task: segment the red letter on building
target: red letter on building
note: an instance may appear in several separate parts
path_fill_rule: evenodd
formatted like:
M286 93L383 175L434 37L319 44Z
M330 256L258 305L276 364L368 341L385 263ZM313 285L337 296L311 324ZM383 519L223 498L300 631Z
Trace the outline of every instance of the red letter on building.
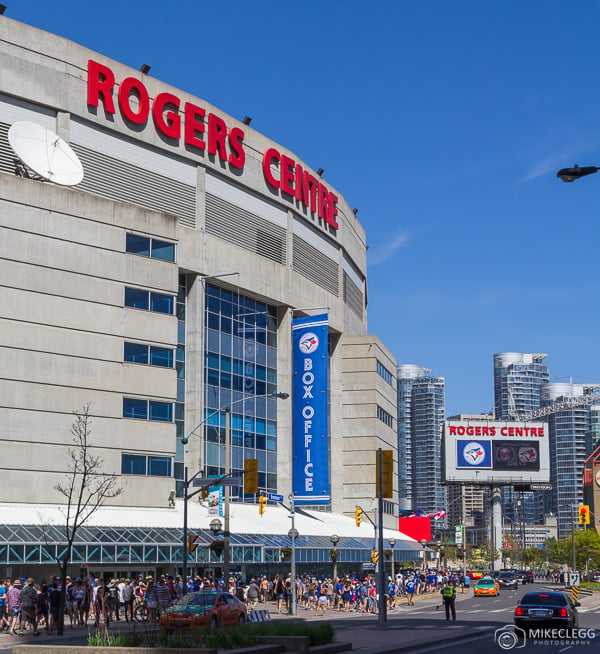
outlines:
M205 150L206 146L205 141L197 137L196 133L204 134L205 130L205 125L203 121L205 114L205 110L191 103L185 103L185 115L184 138L185 143L201 150Z
M245 161L245 152L243 146L244 133L242 129L235 127L229 131L228 140L231 152L229 156L229 161L230 165L236 168L243 168Z
M218 153L221 160L226 161L227 159L225 140L227 136L227 127L224 121L217 116L211 113L208 118L208 153L213 155Z
M308 207L309 201L309 193L308 172L303 170L299 164L296 164L295 174L296 184L296 199L300 200L305 207Z
M319 183L319 206L318 217L328 221L328 216L329 212L328 205L328 193L327 189L323 184Z
M87 101L88 105L97 107L99 103L99 99L101 94L105 112L115 114L115 108L112 93L115 81L113 73L109 68L98 63L92 60L88 60L88 78Z
M281 185L281 190L293 197L295 196L295 191L293 186L294 176L294 161L285 155L281 155L280 171Z
M280 181L274 178L271 172L271 161L273 160L280 161L280 155L278 151L274 148L270 148L265 151L263 158L263 173L268 184L275 188L280 188Z
M120 109L123 116L133 123L138 124L145 123L149 115L150 105L148 92L142 82L136 79L131 77L123 80L119 87L118 96ZM139 106L137 112L130 106L130 97L132 89L136 91L139 102Z
M181 133L180 129L181 125L181 119L178 112L180 104L180 99L170 93L161 93L156 96L152 107L152 111L155 124L158 130L168 137L175 139L179 139ZM167 103L175 110L168 111L166 115L165 121L164 110Z
M336 231L339 227L336 218L338 214L337 205L338 198L333 192L329 192L329 209L328 222Z

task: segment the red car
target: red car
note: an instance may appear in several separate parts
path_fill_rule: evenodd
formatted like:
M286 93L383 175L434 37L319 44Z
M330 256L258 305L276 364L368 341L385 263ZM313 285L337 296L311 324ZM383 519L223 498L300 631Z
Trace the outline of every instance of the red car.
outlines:
M218 627L240 623L245 623L247 619L246 605L230 593L211 590L188 593L175 604L167 609L161 618L161 626L169 631L180 629L191 629L202 626Z

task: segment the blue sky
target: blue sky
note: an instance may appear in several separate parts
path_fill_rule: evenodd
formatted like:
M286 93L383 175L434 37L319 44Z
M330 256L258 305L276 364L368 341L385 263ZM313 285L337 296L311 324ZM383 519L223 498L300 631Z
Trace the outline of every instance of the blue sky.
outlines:
M599 245L600 174L566 185L555 178L556 169L574 164L600 166L600 3L595 1L511 0L501 3L461 0L343 2L322 0L241 2L224 0L215 3L138 1L108 4L59 0L8 2L7 16L63 36L135 68L145 61L152 66L150 75L207 100L235 117L253 116L252 127L289 148L314 168L325 168L324 178L345 196L366 229L369 248L369 331L378 334L400 363L417 363L446 378L447 413L488 411L493 405L492 354L503 351L546 352L552 381L600 382L596 269Z

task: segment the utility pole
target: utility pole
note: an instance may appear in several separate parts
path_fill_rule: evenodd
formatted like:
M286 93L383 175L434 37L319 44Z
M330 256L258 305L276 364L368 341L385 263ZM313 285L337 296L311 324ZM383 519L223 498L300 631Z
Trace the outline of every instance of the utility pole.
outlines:
M383 497L384 493L383 478L383 459L382 448L378 448L377 454L379 463L378 468L378 484L379 488L378 499L378 552L379 556L378 565L377 583L378 589L378 626L385 626L387 618L387 608L385 598L385 580L383 546Z

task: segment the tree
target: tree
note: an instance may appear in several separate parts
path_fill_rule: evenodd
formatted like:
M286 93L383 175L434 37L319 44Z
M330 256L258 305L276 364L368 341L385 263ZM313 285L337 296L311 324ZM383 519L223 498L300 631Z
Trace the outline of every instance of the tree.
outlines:
M122 493L123 489L117 486L119 476L102 472L103 460L93 452L93 447L90 441L90 406L88 402L80 412L74 412L75 418L71 426L73 445L68 451L69 461L68 470L63 483L56 484L55 489L66 499L64 528L66 547L62 553L62 558L57 557L57 563L60 568L62 582L61 587L58 632L61 636L64 631L64 611L66 595L66 581L67 569L77 532L104 503Z

